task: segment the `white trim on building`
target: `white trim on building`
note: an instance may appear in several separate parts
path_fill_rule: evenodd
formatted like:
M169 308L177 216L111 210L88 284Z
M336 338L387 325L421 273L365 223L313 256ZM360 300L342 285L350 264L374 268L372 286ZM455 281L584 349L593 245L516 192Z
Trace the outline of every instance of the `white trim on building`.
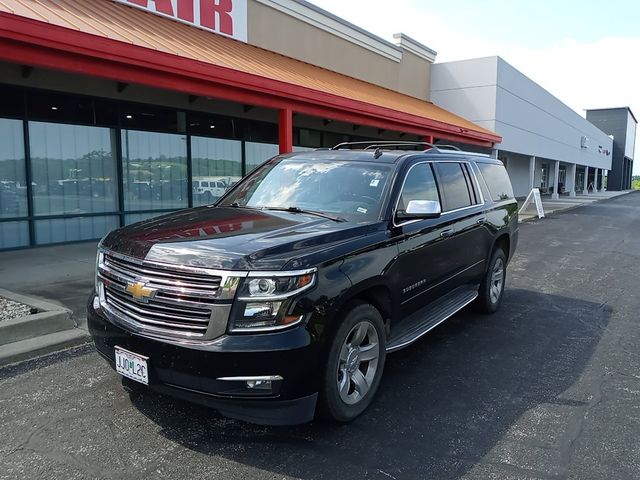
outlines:
M436 61L437 52L433 50L403 33L398 33L393 35L396 44L403 49L412 53L432 63Z

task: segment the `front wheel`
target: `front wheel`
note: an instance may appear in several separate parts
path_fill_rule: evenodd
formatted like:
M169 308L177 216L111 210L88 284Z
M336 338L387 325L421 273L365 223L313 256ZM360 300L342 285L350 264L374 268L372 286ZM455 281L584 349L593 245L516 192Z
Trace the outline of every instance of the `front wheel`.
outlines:
M505 286L506 276L506 257L504 252L500 247L493 252L489 265L479 289L479 295L476 304L478 310L485 313L493 313L497 311L501 303Z
M370 304L358 304L347 313L336 333L331 344L322 386L321 407L325 416L339 422L350 422L362 413L372 401L379 386L383 371L386 357L386 340L384 322L378 310Z

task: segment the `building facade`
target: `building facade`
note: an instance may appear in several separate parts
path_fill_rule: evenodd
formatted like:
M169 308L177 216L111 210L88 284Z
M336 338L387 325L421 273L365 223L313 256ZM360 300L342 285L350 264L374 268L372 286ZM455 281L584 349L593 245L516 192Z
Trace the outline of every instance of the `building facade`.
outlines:
M535 187L555 198L564 195L574 196L578 193L586 193L603 189L603 178L612 167L613 141L608 135L499 57L488 57L468 60L435 64L432 68L432 100L438 105L471 120L475 123L501 135L504 139L491 153L504 162L511 178L517 197L524 197Z
M587 110L587 119L613 138L613 151L612 168L609 174L607 188L608 190L617 191L630 189L633 175L634 154L636 143L637 120L629 107L615 108Z
M430 103L430 79L436 52L404 35L397 35L392 44L301 0L158 1L142 0L3 0L0 4L0 149L0 250L100 238L114 228L171 211L212 202L248 171L276 154L299 149L330 147L340 142L371 139L456 142L490 149L502 139L493 131Z

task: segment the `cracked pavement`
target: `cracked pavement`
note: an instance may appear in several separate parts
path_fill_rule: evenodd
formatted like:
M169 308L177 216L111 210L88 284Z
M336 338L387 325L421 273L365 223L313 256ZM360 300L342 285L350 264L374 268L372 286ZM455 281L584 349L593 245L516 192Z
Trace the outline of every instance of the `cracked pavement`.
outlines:
M214 412L141 389L126 391L117 376L89 346L0 370L0 479L103 479L218 478L231 479L296 478L307 479L360 478L385 479L638 479L640 470L640 223L640 193L634 193L521 225L519 250L510 266L503 308L491 317L464 310L409 348L389 356L379 395L370 409L348 427L318 423L292 428L260 427L222 418Z

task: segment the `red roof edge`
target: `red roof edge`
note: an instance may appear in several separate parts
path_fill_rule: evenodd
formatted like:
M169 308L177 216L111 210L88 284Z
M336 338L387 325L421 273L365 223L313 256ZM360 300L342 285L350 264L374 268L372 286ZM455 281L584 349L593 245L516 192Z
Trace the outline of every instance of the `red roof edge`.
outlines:
M489 147L503 139L498 135L477 131L312 89L227 68L54 25L0 11L0 59L18 64L63 71L182 92L187 94L217 98L276 109L289 108L296 112L345 122L425 136L432 135L442 139Z

